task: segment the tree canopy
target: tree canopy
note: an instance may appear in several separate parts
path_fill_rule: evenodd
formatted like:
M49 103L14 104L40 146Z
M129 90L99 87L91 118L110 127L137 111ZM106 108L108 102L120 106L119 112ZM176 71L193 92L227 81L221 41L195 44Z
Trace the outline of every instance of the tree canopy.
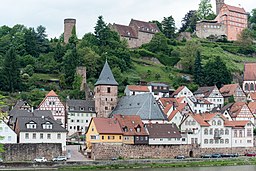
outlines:
M212 10L212 6L210 0L201 0L199 6L198 10L197 11L197 16L199 20L211 20L215 19L216 16Z

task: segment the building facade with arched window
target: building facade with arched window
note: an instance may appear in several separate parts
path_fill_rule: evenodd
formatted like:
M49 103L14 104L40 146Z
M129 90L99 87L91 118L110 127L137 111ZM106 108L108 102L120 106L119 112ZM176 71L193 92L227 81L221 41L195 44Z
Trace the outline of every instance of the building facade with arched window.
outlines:
M256 92L256 63L246 63L244 64L244 68L243 85L243 89L245 93Z
M201 148L222 148L245 147L253 147L253 124L250 120L244 121L230 121L223 116L222 114L218 113L209 113L205 114L190 114L182 121L180 126L182 135L183 143L188 144L193 144L197 145Z

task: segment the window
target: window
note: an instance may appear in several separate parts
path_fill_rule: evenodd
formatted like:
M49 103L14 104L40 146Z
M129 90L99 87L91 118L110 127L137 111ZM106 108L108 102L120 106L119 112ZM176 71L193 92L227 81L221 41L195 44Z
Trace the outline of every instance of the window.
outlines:
M243 137L243 133L241 129L239 132L239 137Z
M247 140L247 143L252 143L252 140Z
M234 137L237 137L237 130L234 130Z
M11 141L11 136L8 136L8 141Z
M108 110L108 107L105 107L105 110Z
M29 139L29 133L25 133L25 139Z
M102 136L102 140L104 140L104 136Z
M213 133L213 129L211 127L210 132L209 134L212 135Z
M220 135L224 135L224 130L222 129L220 129Z
M40 133L40 139L43 139L43 133Z
M221 125L221 121L219 120L218 119L217 125Z
M229 135L229 130L227 128L225 131L225 135Z
M114 140L116 138L113 136L108 136L108 140Z
M82 107L81 106L80 111L84 111L84 108Z
M204 144L208 144L208 139L204 139Z
M36 133L33 133L33 137L32 135L33 139L36 139Z
M204 129L204 135L208 135L208 129L206 129L208 128Z
M51 134L47 134L47 139L51 139Z
M122 138L122 136L119 136L119 140L123 139Z
M59 132L57 135L57 139L61 139L61 134Z
M213 139L210 139L210 144L213 144Z
M107 87L107 93L111 93L111 88L109 87Z
M220 139L220 143L223 144L224 143L224 139Z
M229 143L229 139L225 139L225 143L228 144Z
M216 125L216 121L214 119L212 122L212 125Z
M95 135L91 135L91 140L96 140L96 136Z
M247 129L247 136L252 136L252 130L251 129Z
M94 127L92 127L92 131L94 131Z

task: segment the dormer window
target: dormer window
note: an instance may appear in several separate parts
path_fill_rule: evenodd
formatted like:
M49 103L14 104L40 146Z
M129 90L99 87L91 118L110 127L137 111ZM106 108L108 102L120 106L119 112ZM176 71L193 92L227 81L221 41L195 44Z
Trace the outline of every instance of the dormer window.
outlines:
M136 130L136 132L141 132L141 128L139 127L137 127Z
M89 107L89 111L92 111L92 109L93 108Z
M73 107L69 107L70 112L71 111L74 111L76 109Z
M49 122L47 122L42 125L43 129L52 129L53 127L51 123Z
M32 121L31 121L27 124L26 125L27 129L36 129L36 123Z
M82 107L81 106L80 111L84 111L84 108Z
M128 129L126 125L124 128L123 126L123 131L126 132L128 132Z

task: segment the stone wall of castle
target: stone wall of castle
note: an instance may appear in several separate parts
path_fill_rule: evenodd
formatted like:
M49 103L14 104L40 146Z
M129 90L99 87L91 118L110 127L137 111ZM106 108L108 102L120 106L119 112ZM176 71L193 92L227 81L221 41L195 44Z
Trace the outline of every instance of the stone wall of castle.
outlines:
M197 22L196 29L196 35L201 38L206 38L212 35L215 36L226 35L227 37L226 30L226 26L224 24L218 23L211 23L203 22L199 22L198 24Z
M124 144L120 145L116 144L106 144L101 143L103 144L93 144L92 147L91 155L92 159L100 160L105 159L117 158L119 157L127 159L130 158L138 159L139 158L151 158L155 159L164 158L173 158L178 155L181 155L193 157L199 157L203 154L224 153L237 153L241 155L243 155L247 152L249 152L256 151L256 147L250 148L199 148L198 146L188 145L179 145L175 146L167 145L160 145L156 146L156 145L152 146L146 145L130 145Z
M37 157L43 156L44 157L49 160L50 160L54 157L59 156L57 155L62 155L62 147L61 143L32 143L34 144L28 143L20 143L18 144L4 144L4 150L6 150L2 153L2 157L3 157L5 161L32 161Z

